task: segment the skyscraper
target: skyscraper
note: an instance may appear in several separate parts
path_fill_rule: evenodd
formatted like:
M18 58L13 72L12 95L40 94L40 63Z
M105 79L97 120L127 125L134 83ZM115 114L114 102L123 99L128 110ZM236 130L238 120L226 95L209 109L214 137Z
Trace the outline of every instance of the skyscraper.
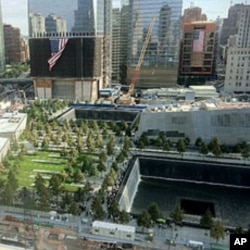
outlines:
M181 34L181 24L182 0L156 0L152 1L136 0L123 0L121 9L123 22L125 15L128 23L128 30L124 31L120 39L128 39L125 49L127 53L127 61L123 61L124 66L127 67L127 79L123 81L129 83L133 74L134 69L139 57L151 21L154 16L156 19L151 38L140 70L140 74L137 82L137 86L158 87L162 86L176 85L177 80L179 49L179 42Z
M216 38L216 26L215 22L201 21L197 21L193 22L188 22L184 24L183 37L181 41L180 58L180 68L179 72L180 78L180 85L185 83L191 84L191 81L195 83L199 81L199 84L204 83L206 79L210 79L214 77L215 71L215 64ZM188 77L192 78L187 80Z
M49 0L37 1L39 0L28 0L30 24L34 26L30 28L31 65L31 75L35 77L34 81L36 85L36 93L39 98L68 98L82 101L89 100L94 100L98 95L98 90L111 82L111 22L112 0L53 0L53 3ZM65 40L64 50L57 58L55 65L50 69L48 63L52 51Z
M250 68L249 70L250 64L250 35L249 31L250 23L250 5L242 5L239 11L238 8L238 13L237 32L233 37L233 35L229 37L228 47L227 52L227 59L225 77L224 89L226 92L245 93L250 93Z
M4 41L4 34L3 29L2 14L1 1L0 3L0 73L4 72L5 68L5 58Z

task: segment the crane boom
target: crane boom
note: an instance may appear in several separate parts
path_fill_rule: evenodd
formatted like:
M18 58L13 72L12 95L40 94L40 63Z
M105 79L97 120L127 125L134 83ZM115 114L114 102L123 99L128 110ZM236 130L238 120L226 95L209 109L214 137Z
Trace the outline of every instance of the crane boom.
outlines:
M150 24L145 41L144 42L142 49L140 53L140 55L135 69L133 75L129 88L128 93L127 91L127 96L130 97L134 90L135 85L137 81L139 75L140 69L142 63L148 46L152 33L152 32L156 18L157 17L153 17Z

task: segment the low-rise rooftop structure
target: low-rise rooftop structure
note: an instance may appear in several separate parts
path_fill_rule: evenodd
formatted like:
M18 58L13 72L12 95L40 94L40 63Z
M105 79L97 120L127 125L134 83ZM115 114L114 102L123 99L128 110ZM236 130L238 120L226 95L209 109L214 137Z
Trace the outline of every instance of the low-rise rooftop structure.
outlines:
M27 118L27 114L14 111L13 113L7 113L7 112L0 115L0 137L2 137L10 139L11 142L17 140L25 129L26 128Z

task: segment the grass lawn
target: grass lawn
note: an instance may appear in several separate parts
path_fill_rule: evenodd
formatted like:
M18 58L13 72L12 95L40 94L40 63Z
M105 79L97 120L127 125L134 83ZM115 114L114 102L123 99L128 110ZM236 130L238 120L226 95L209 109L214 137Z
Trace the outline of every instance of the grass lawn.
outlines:
M46 179L51 177L51 174L56 173L61 173L64 168L66 167L67 163L67 159L62 158L59 153L43 151L37 151L36 154L32 155L24 155L22 160L20 161L19 162L20 167L18 170L17 177L19 184L20 187L25 187L23 186L30 187L34 183L35 177L39 171L42 175Z

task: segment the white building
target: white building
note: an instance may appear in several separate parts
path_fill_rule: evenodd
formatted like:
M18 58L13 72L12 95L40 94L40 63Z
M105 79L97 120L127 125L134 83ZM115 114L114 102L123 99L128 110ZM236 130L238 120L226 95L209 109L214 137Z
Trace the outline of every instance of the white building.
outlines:
M108 237L120 239L125 240L133 241L135 238L135 227L133 226L129 226L120 224L104 222L100 221L94 221L92 224L92 228L91 230L92 234Z
M250 93L250 47L248 48L243 48L229 47L228 50L227 60L226 71L224 89L225 91L230 93L233 92L240 93L245 92Z
M206 101L194 103L188 103L178 104L174 106L170 105L160 109L151 109L149 108L145 111L141 113L139 127L136 136L137 139L145 132L149 137L156 138L160 132L164 133L167 139L175 141L189 137L193 144L199 136L206 142L208 142L215 137L219 138L221 142L230 145L234 145L237 143L245 141L250 143L250 107L249 103L232 103L234 102L227 103L213 99L213 102Z
M0 117L0 137L7 138L12 142L18 140L21 134L22 134L26 127L27 119L27 114L23 113L14 112L12 113L3 113Z
M7 138L0 138L0 162L2 162L4 158L7 154L10 147L10 140Z
M250 21L250 5L245 5L243 9L242 7L239 11L238 33L235 35L230 37L228 42L228 46L227 60L225 80L224 89L227 92L236 92L240 93L245 92L250 93L250 69L249 71L250 65L250 35L249 31Z
M46 32L45 23L45 17L39 13L30 13L29 18L29 34L30 34L34 37L40 36L38 35L40 34L44 34Z

